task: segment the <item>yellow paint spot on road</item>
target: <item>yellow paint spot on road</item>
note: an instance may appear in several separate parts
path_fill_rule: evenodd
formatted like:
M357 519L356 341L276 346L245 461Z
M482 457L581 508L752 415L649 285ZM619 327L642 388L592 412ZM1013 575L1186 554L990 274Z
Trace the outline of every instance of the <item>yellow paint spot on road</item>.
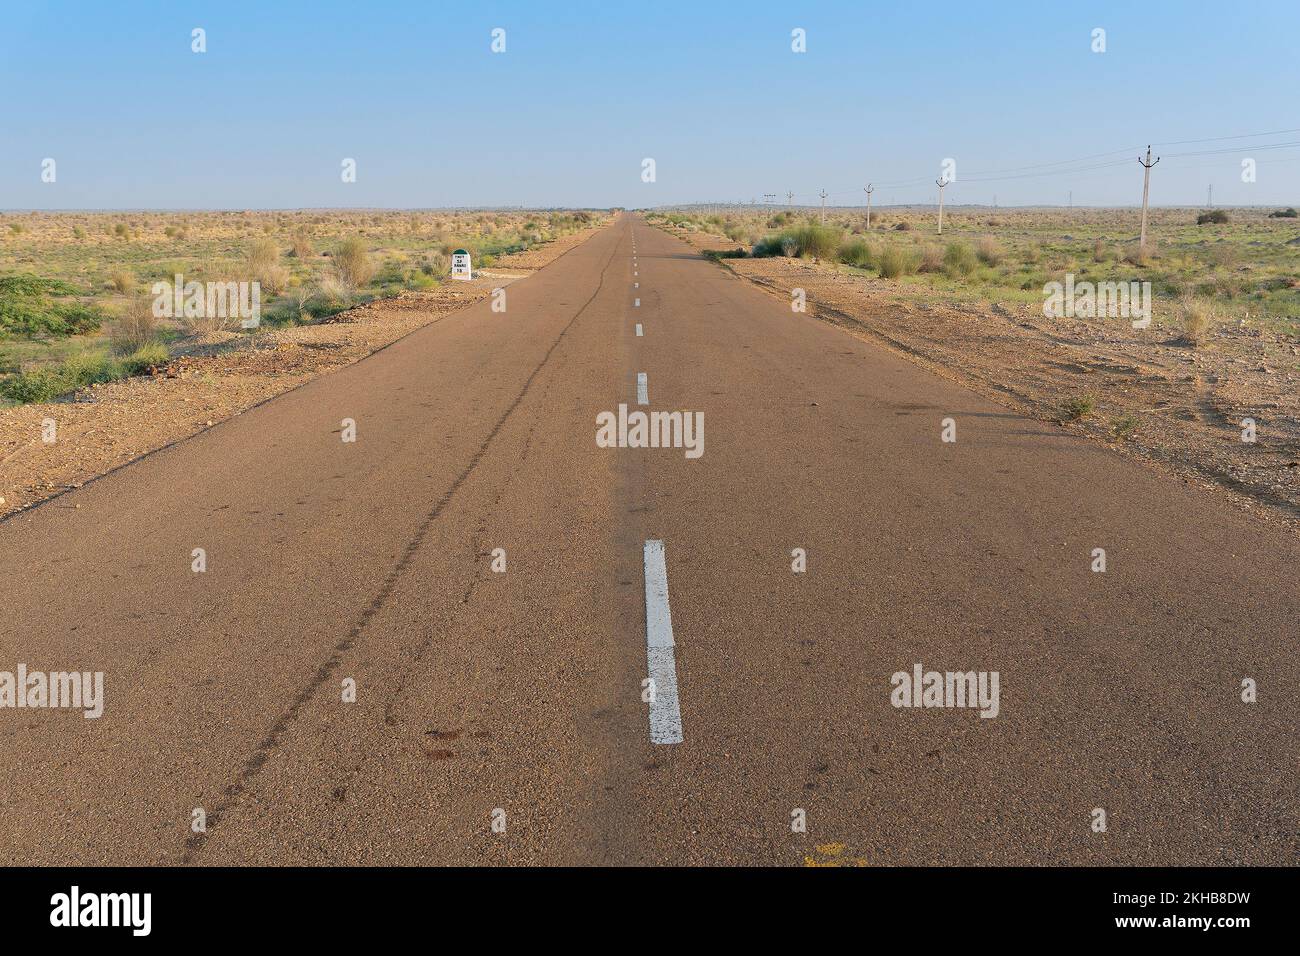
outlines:
M853 856L845 856L846 846L842 843L835 842L817 845L814 850L814 855L804 855L804 867L864 867L869 864L865 858Z

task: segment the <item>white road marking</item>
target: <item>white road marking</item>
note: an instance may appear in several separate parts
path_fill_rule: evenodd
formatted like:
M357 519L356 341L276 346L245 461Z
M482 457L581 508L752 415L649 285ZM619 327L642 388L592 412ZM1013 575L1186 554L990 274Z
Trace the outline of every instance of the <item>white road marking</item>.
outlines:
M648 381L646 372L639 372L637 376L637 400L639 405L648 405Z
M684 742L678 694L674 644L663 541L647 540L644 546L644 560L648 675L653 684L653 696L649 712L650 740L655 744L675 744Z
M640 301L639 297L634 299L634 307L639 307L640 305Z
M642 326L639 322L635 327L635 333L637 337L643 337L643 331Z
M639 288L639 282L635 282L637 283L634 283L634 288Z

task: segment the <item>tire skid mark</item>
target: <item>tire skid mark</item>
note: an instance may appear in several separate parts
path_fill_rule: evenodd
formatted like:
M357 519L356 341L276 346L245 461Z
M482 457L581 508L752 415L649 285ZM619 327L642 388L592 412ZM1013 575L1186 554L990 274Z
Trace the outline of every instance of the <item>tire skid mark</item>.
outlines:
M206 815L206 830L202 833L192 833L187 839L180 863L189 865L208 843L211 834L247 790L270 756L280 746L284 734L295 721L306 704L337 670L345 655L362 635L371 619L382 609L437 519L484 458L489 447L528 393L540 371L546 366L555 350L603 289L607 270L619 247L616 241L602 267L597 287L561 331L526 380L520 391L498 419L467 465L421 522L398 562L389 573L380 589L346 637L336 644L328 659L320 665L315 675L298 694L245 763L234 781L226 787L220 801Z

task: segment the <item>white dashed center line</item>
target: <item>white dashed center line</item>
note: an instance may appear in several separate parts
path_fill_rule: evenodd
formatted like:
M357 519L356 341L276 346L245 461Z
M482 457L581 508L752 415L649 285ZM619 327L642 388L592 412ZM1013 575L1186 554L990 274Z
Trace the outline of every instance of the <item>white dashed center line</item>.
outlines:
M643 335L642 325L638 322L635 327L635 333L637 337L642 337Z
M673 634L669 601L664 546L662 540L646 540L644 547L647 653L650 693L649 727L651 741L655 744L675 744L684 742L678 694Z
M640 305L640 301L639 297L634 300L634 307L639 307Z
M637 401L639 405L648 405L648 381L646 372L640 372L637 376Z

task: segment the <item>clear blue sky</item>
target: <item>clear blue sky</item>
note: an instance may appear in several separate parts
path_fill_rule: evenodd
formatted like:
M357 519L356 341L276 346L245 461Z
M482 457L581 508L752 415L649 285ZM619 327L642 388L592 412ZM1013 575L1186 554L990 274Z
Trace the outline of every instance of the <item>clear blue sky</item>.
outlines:
M1141 177L1131 146L1300 128L1300 3L1294 0L1089 3L1027 0L986 3L593 2L589 3L361 2L6 0L0 39L0 208L188 208L415 207L474 205L644 206L693 201L741 200L794 190L797 202L813 202L824 187L835 201L860 203L863 183L924 182L878 188L876 203L930 201L943 157L958 160L948 202L1050 203L1131 204L1140 201ZM1300 142L1300 131L1249 140L1158 147L1167 154L1228 147L1232 153L1166 158L1153 173L1153 204L1202 204L1212 182L1217 204L1300 204L1300 149L1251 150L1251 144ZM984 182L978 174L1113 152L1120 167ZM208 53L190 52L193 27L207 29ZM357 183L339 181L344 157L358 160ZM489 52L493 27L507 30L506 53ZM642 157L656 159L657 183L641 183ZM1240 182L1243 157L1257 159L1257 182ZM807 30L807 53L792 54L790 32ZM57 160L57 183L39 181L45 157ZM1094 27L1106 29L1107 52L1090 51Z

